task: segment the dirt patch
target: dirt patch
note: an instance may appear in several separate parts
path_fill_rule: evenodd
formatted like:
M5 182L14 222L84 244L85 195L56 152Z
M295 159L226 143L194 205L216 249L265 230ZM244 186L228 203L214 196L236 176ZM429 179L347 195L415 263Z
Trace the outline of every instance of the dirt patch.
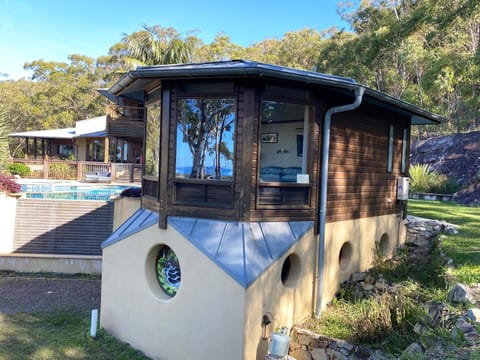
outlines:
M24 313L51 312L59 310L66 310L70 309L78 311L89 311L92 309L99 309L100 305L101 283L101 279L67 278L34 278L26 276L0 276L0 313L7 314Z

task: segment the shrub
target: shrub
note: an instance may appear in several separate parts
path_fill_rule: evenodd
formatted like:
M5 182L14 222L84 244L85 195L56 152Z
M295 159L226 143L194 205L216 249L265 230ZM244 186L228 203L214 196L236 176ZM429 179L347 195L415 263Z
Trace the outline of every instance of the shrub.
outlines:
M0 174L0 191L5 191L11 193L16 193L20 192L21 188L21 185L14 181L14 180L11 176L3 175L5 174Z
M423 193L453 193L459 190L458 184L450 179L446 176L442 175L431 169L430 164L418 164L410 166L409 170L410 178L410 189L412 192Z
M70 179L75 179L76 177L76 169L70 165L66 163L50 163L49 166L49 177L53 178Z
M26 165L22 163L15 163L8 165L7 169L10 174L14 175L18 175L22 177L29 176L31 173L31 168Z

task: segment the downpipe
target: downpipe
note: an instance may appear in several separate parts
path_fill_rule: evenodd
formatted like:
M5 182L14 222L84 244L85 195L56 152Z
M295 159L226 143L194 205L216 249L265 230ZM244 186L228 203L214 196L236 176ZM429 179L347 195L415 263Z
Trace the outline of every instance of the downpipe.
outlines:
M354 89L355 99L353 103L330 108L325 114L322 141L321 177L320 190L319 229L317 252L318 255L317 262L318 263L316 277L313 303L314 307L313 312L314 317L320 318L322 298L321 294L323 285L323 269L325 261L325 238L326 216L327 190L329 158L329 152L331 121L333 115L339 113L351 111L356 109L361 105L365 88L360 86L360 87Z

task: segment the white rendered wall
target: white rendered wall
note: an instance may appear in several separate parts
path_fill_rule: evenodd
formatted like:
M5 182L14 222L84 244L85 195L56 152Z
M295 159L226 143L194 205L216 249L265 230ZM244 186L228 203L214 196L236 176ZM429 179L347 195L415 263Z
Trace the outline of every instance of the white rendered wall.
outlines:
M245 308L245 290L170 226L167 230L161 230L155 225L105 248L103 254L103 262L101 312L101 325L113 335L139 349L154 359L182 360L191 359L243 359L243 331ZM160 244L167 244L176 254L181 266L181 286L176 296L168 300L162 297L162 292L154 277L154 265L147 262L148 253L155 257L151 250Z
M16 208L16 204L17 198L8 196L5 192L0 192L0 227L1 231L0 242L0 254L10 254L13 250L13 241L15 224Z

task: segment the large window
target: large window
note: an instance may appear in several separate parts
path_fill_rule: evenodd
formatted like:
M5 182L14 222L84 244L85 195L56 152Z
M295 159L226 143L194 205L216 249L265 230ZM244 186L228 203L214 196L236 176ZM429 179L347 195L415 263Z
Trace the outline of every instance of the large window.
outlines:
M206 98L187 98L178 100L178 108L176 152L176 178L180 178L214 180L231 181L233 176L234 133L235 127L235 98Z
M308 142L310 131L310 107L303 103L265 99L261 105L260 143L259 170L259 181L258 206L263 207L299 207L308 206L310 195L310 176L308 164ZM304 103L308 94L304 91L294 93L293 95L301 96Z

